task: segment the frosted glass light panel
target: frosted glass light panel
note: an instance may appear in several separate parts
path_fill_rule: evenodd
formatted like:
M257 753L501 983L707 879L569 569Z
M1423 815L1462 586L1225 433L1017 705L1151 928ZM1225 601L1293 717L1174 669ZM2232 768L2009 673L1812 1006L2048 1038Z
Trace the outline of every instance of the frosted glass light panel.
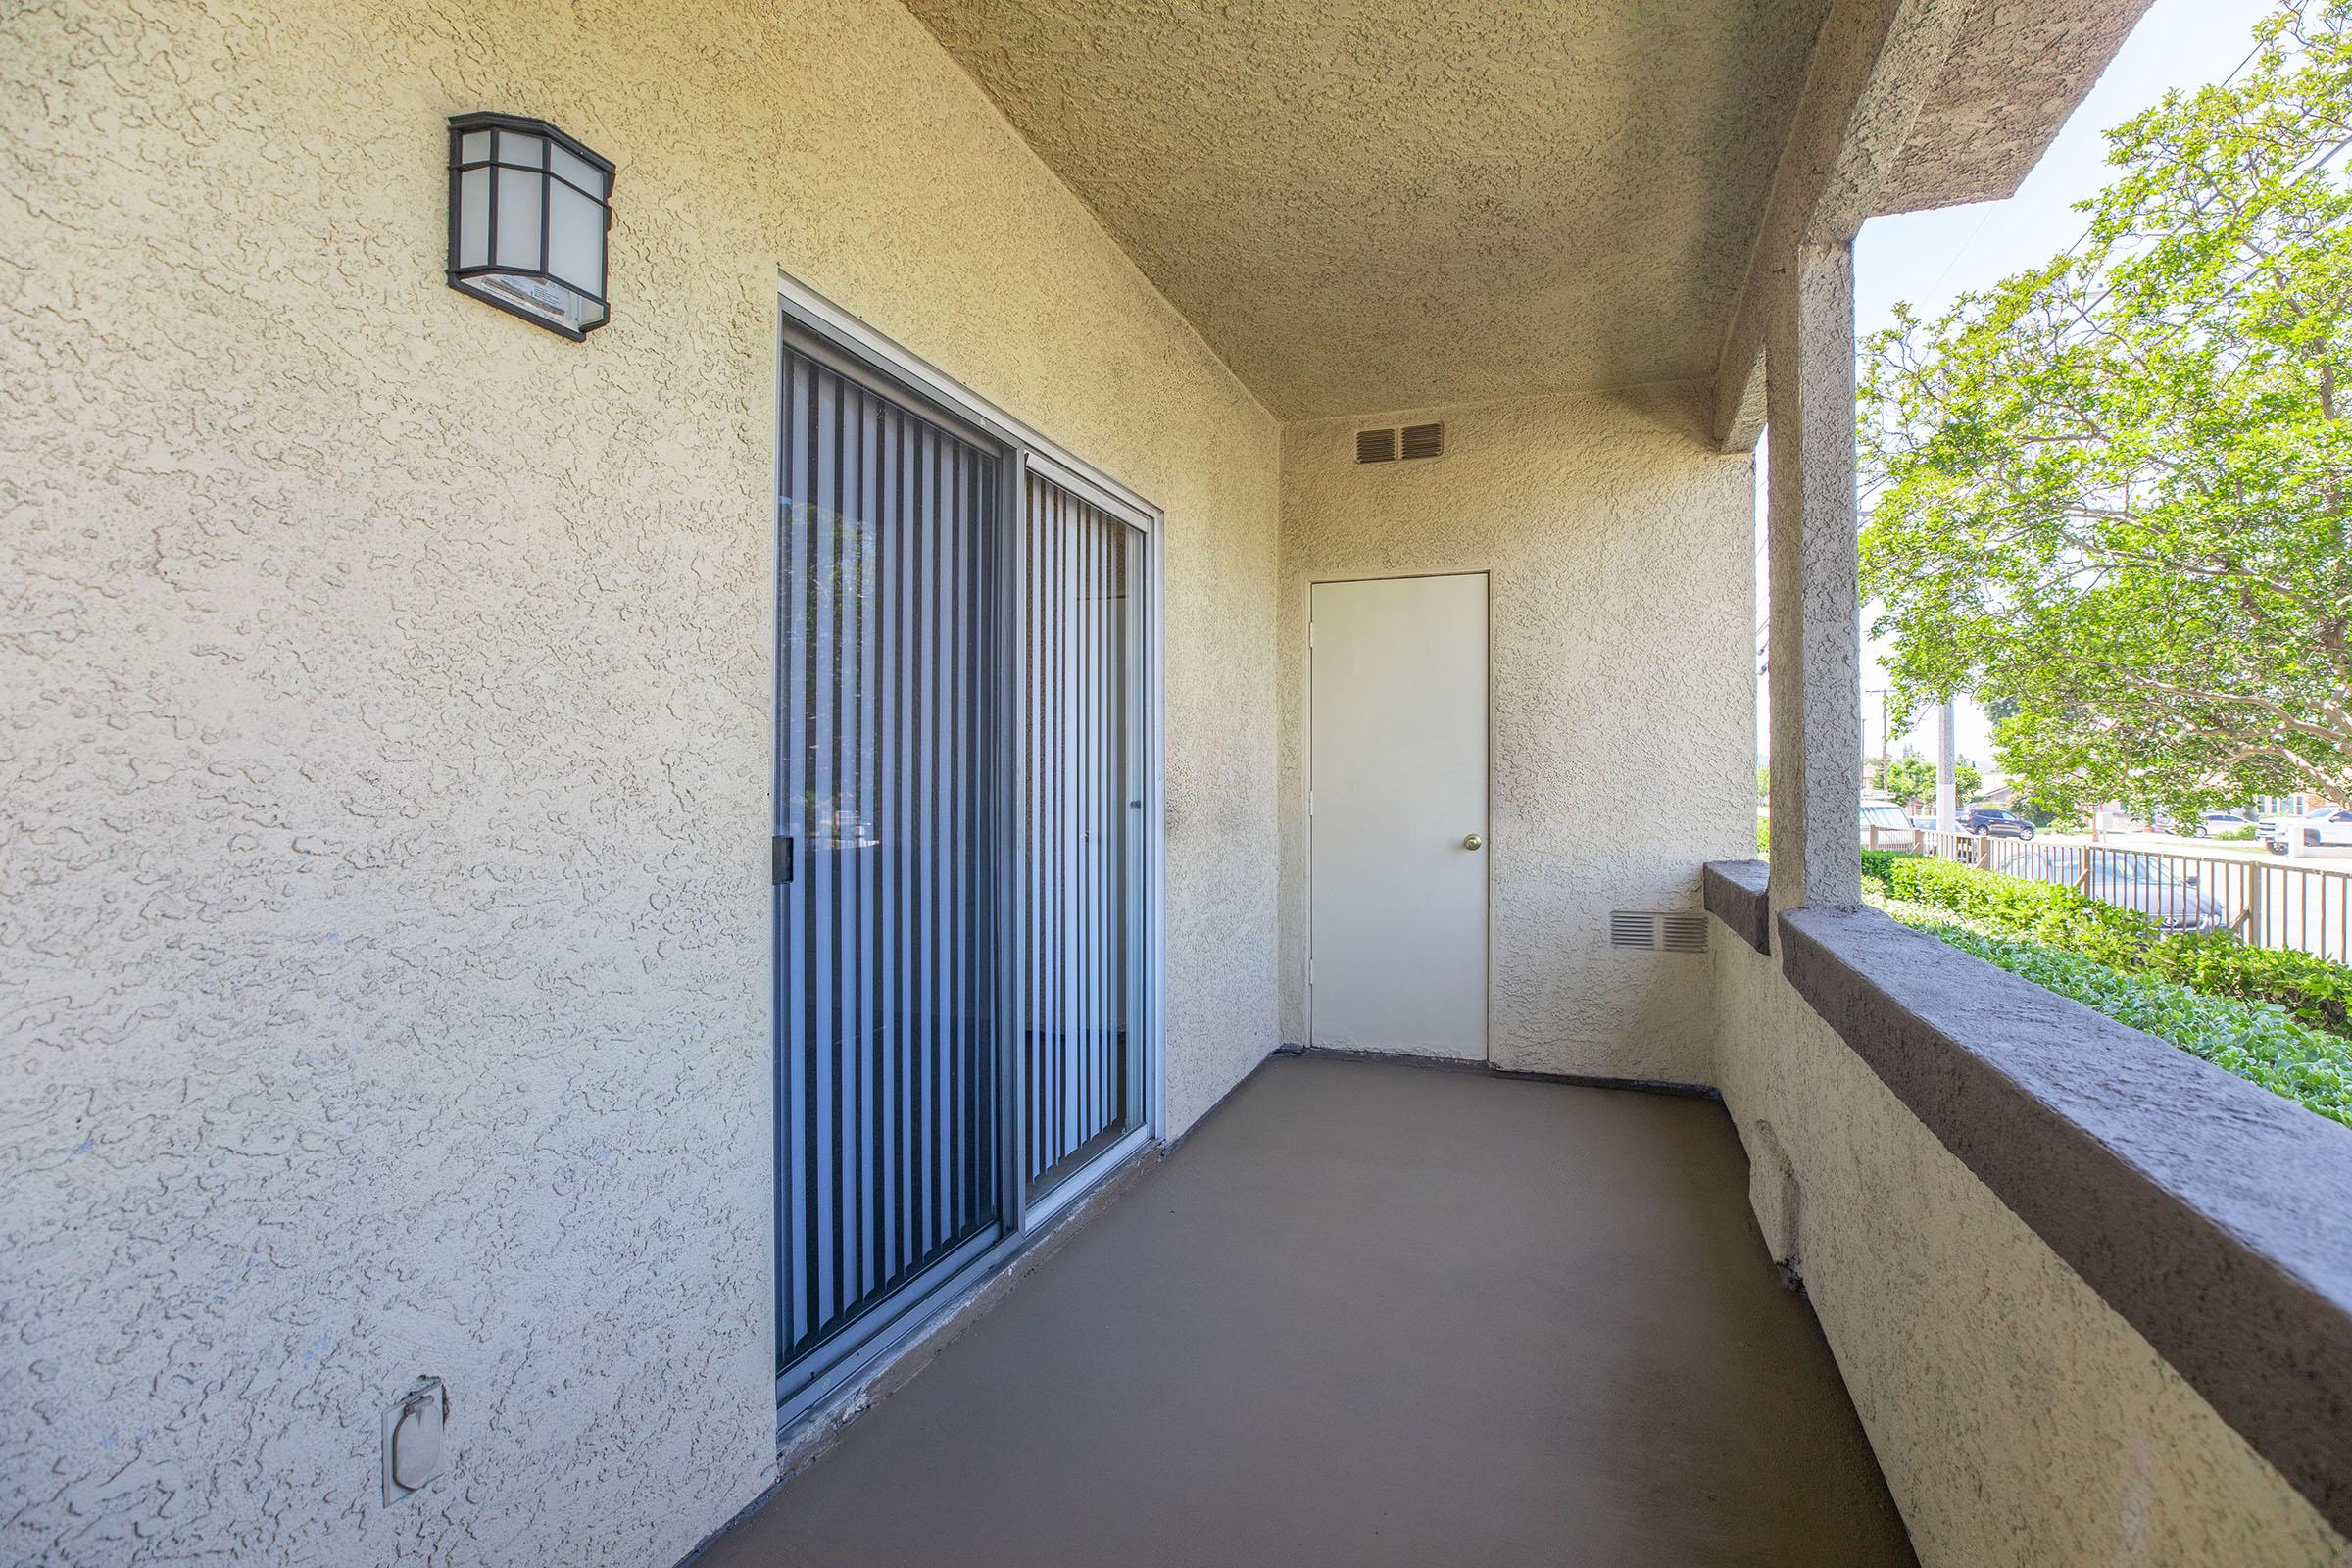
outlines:
M608 321L607 247L613 164L544 122L493 113L452 117L449 281L453 287L577 340Z

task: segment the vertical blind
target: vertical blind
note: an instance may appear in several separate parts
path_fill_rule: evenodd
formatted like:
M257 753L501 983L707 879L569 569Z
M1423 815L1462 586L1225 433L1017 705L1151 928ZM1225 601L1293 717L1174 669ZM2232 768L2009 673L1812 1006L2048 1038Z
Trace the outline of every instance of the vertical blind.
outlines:
M1016 998L1026 1054L1024 1173L1034 1190L1043 1190L1141 1120L1140 1081L1132 1056L1136 940L1130 904L1142 846L1134 683L1140 623L1133 611L1140 551L1125 523L1043 477L1029 475L1024 503L1019 760L1023 878Z
M777 833L790 883L777 888L779 1366L799 1361L944 1257L998 1226L1001 1197L994 924L996 644L988 629L1003 459L789 349L781 384Z

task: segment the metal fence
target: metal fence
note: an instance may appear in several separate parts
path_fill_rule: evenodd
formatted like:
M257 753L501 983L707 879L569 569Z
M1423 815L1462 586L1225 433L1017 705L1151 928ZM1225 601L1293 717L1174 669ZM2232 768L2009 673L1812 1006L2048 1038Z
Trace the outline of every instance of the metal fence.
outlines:
M1989 837L1942 831L1916 831L1908 848L1917 853L2030 880L2069 886L2107 903L2145 913L2167 931L2227 930L2255 947L2300 952L2352 963L2352 862L2325 866L2259 854L2190 853ZM1875 841L1882 847L1898 848L1891 833Z

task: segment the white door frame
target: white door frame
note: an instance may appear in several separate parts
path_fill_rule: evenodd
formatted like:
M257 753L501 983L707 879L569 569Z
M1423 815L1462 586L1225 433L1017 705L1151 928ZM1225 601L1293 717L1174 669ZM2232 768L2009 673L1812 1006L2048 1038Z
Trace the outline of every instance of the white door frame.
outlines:
M1496 570L1484 564L1413 571L1334 573L1307 577L1298 591L1304 645L1301 666L1301 749L1303 774L1298 808L1305 832L1304 940L1299 976L1304 995L1302 1046L1313 1048L1315 992L1312 975L1315 906L1312 795L1315 781L1313 604L1315 587L1357 582L1396 581L1475 575L1486 578L1486 697L1487 771L1485 793L1486 838L1482 906L1486 958L1483 1060L1492 1061L1494 1005L1494 858L1497 853L1494 788L1495 717L1494 678L1494 612Z

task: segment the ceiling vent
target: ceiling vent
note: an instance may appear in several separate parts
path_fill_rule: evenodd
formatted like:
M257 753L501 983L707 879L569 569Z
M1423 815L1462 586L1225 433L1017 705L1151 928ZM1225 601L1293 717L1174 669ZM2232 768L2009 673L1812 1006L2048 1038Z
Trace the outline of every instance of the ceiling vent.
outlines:
M1695 954L1708 952L1707 918L1703 913L1616 910L1610 914L1610 945L1619 948Z
M1396 457L1396 431L1393 429L1367 429L1356 432L1356 463L1360 464L1393 462Z
M1434 422L1404 427L1401 432L1401 457L1406 460L1435 458L1442 455L1444 448L1444 424Z

